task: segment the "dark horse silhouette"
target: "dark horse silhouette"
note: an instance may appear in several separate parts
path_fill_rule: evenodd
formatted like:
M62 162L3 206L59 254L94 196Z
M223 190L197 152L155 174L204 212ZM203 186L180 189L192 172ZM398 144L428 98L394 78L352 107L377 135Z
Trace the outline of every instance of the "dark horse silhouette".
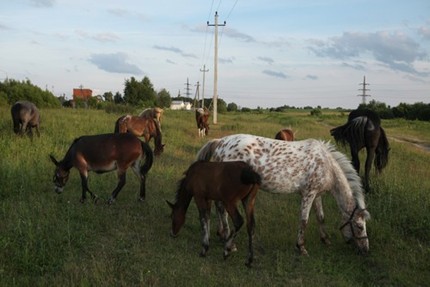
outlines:
M200 108L196 109L196 115L195 113L199 137L203 137L207 135L208 135L209 127L208 121L209 117L210 114L208 109L206 108Z
M40 125L40 116L38 108L33 103L26 101L17 101L11 108L11 112L13 123L13 128L15 133L21 135L27 133L31 139L33 137L32 128L35 128L37 136L40 137L39 127Z
M168 202L172 210L172 224L171 235L176 237L185 221L185 216L191 200L193 196L199 212L202 231L202 244L203 248L200 255L205 256L209 248L209 238L210 230L209 226L211 206L213 200L221 201L233 221L234 229L227 235L224 248L224 258L227 258L234 247L233 241L244 222L237 207L237 202L242 201L246 216L248 239L248 256L245 264L249 267L253 260L253 239L255 223L254 214L254 210L255 200L261 181L260 175L254 171L249 165L241 161L219 162L213 162L195 161L186 172L184 177L180 182L176 194L176 200L174 204Z
M380 125L381 123L379 116L373 111L365 109L357 109L359 110L354 110L349 114L347 123L341 126L331 129L330 132L336 141L344 145L349 145L352 159L352 163L357 172L360 172L359 152L362 148L366 148L367 156L365 164L364 184L367 192L371 189L369 184L371 166L373 161L376 169L379 174L388 163L389 143L384 130Z
M73 166L79 171L81 179L82 193L81 202L85 202L87 190L89 192L93 200L97 201L97 196L90 191L88 185L88 177L89 171L93 171L97 173L102 173L117 170L118 178L118 183L111 196L108 202L110 204L114 201L126 182L126 171L130 166L140 180L140 200L144 200L146 191L145 185L146 179L146 175L152 166L153 160L153 154L151 149L147 143L142 141L132 134L126 133L122 134L106 134L85 136L75 139L64 157L62 161L57 161L51 154L50 157L56 167L53 179L56 193L61 193L69 177L70 170Z

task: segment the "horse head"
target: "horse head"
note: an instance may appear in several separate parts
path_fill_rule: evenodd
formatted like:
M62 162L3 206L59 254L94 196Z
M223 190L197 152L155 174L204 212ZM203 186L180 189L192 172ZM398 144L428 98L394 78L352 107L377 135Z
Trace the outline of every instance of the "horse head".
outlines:
M70 171L63 168L61 162L59 162L55 159L53 155L50 155L50 157L51 161L55 164L56 168L54 172L53 181L53 182L55 186L55 192L59 194L60 192L61 194L67 182L69 177Z
M166 202L169 206L171 209L172 228L170 234L173 237L177 237L180 230L183 225L184 225L185 221L185 213L186 213L185 209L181 208L180 207L177 203L174 204L166 200Z
M370 215L366 209L361 209L356 206L349 218L340 228L345 239L347 243L351 242L353 241L356 245L362 254L366 254L369 250L369 243L366 228L366 220L370 218Z

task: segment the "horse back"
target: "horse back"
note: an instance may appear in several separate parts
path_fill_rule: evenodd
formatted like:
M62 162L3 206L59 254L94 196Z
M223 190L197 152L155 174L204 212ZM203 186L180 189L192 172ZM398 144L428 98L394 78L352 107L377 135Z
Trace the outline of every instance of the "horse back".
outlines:
M376 127L379 127L381 122L380 119L379 115L375 112L371 110L367 109L359 109L351 111L348 117L348 122L350 122L359 117L365 117L369 119Z
M75 140L70 149L73 163L73 165L79 169L79 167L84 168L85 166L88 170L101 171L99 172L112 170L116 168L126 168L131 164L141 157L143 152L141 142L138 138L131 134L125 133L117 134L103 134L99 135L83 136Z

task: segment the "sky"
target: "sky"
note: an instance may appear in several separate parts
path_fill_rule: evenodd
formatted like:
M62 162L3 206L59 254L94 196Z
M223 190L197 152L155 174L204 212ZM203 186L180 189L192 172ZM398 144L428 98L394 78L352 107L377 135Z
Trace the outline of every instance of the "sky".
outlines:
M393 1L389 0L281 0L184 0L180 1L172 0L0 0L0 79L30 80L34 84L59 96L71 97L73 88L91 88L94 94L123 92L125 81L133 77L138 81L148 76L156 91L166 89L172 97L180 96L212 98L214 94L215 64L215 30L218 30L217 95L227 103L236 103L239 107L264 108L286 106L305 107L355 108L363 101L375 100L393 107L401 103L430 102L430 0ZM366 81L366 97L362 97L364 76ZM219 27L214 27L216 11Z

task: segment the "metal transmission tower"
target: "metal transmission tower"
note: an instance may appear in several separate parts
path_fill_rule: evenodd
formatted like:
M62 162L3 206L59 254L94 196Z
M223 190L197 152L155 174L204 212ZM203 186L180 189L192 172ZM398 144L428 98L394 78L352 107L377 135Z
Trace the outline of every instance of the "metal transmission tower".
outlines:
M362 97L362 102L365 106L366 102L366 97L372 96L365 93L368 91L370 91L370 89L367 89L366 86L371 84L366 83L366 79L364 75L363 82L358 85L362 85L362 88L357 90L362 91L362 94L356 95Z
M186 87L185 89L186 91L186 96L189 98L191 94L190 89L191 91L190 86L189 80L187 77L187 82L185 83Z
M209 71L209 69L205 70L205 64L203 67L203 71L202 69L199 70L203 73L203 77L202 92L202 100L201 107L204 108L205 106L204 99L205 83L205 73Z
M215 43L214 48L215 46L214 57L214 84L213 105L213 124L217 124L217 101L218 97L217 86L217 72L218 56L218 26L225 26L226 22L224 20L224 24L218 24L218 14L219 13L215 12L215 20L214 24L209 24L209 20L207 23L208 26L214 26L215 28Z

